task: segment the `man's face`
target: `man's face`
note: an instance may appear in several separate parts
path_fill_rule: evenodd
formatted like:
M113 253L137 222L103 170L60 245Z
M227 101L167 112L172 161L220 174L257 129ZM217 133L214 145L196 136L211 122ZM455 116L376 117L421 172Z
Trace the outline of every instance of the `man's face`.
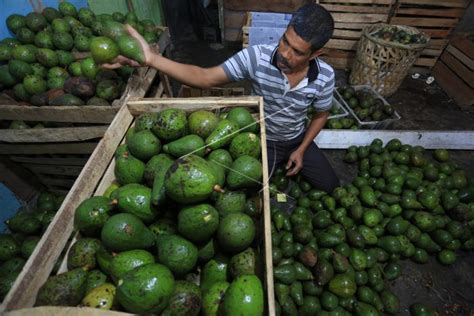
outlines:
M280 40L278 49L276 53L277 64L281 71L285 73L289 73L301 70L305 68L308 64L310 60L319 55L319 51L312 52L311 45L296 34L293 28L290 25Z

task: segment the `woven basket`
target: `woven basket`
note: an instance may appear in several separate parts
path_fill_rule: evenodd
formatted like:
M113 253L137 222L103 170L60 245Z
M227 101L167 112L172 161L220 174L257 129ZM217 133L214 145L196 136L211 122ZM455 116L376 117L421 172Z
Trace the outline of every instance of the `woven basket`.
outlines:
M429 36L413 27L389 25L392 27L396 27L411 35L417 34L425 39L424 43L404 44L388 41L371 35L385 27L390 26L382 23L367 26L363 31L359 42L355 61L354 62L349 80L351 85L370 85L375 90L383 96L388 96L392 94L397 90L410 69L422 51L427 45L429 41Z

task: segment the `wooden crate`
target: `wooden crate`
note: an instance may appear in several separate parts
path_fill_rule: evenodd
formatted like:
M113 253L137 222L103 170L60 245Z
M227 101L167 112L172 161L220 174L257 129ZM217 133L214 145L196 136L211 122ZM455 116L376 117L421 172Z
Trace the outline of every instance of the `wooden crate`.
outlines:
M203 89L191 87L184 85L182 85L178 94L178 97L182 98L195 97L207 97L211 96L218 97L239 96L243 96L247 94L244 87L213 87L209 89Z
M465 36L459 35L454 37L450 40L449 44L440 57L433 69L433 73L438 83L449 96L456 100L457 104L463 108L467 109L471 109L474 104L474 43Z
M148 67L144 67L136 70L129 79L126 89L120 99L114 101L114 105L109 107L99 106L47 106L41 107L21 105L11 100L4 99L0 103L0 119L5 120L21 120L35 122L50 122L63 124L68 127L51 127L39 129L0 129L0 156L6 157L12 162L32 172L48 190L62 194L66 193L72 186L75 180L122 105L131 97L143 97L142 93L148 91L155 79L157 71ZM168 46L170 39L168 29L165 27L159 42L160 52L164 52ZM153 96L164 97L170 89L161 79L159 84L153 92Z
M429 44L415 63L415 66L432 68L448 43L448 37L453 29L458 24L471 0L397 0L394 11L389 23L396 25L404 25L416 27L426 33L431 37Z
M255 109L259 113L260 121L262 149L263 183L268 183L268 168L266 154L266 139L263 106L263 97L240 97L238 98L221 98L145 99L137 100L127 99L127 106L122 107L92 154L60 209L35 249L0 308L0 314L6 312L11 315L40 315L53 312L47 307L31 308L34 304L38 290L47 279L73 231L73 220L75 209L85 199L95 195L101 195L114 180L114 170L115 162L113 158L116 149L123 140L129 127L133 125L134 117L146 112L158 112L169 107L182 109L188 112L201 109L212 110L224 109L236 106L242 106ZM267 306L269 315L275 315L273 280L270 209L268 187L263 186L263 202L264 248L265 254ZM64 314L71 313L78 315L90 315L91 309L67 308L55 308L54 313ZM110 315L125 315L126 313L111 312Z

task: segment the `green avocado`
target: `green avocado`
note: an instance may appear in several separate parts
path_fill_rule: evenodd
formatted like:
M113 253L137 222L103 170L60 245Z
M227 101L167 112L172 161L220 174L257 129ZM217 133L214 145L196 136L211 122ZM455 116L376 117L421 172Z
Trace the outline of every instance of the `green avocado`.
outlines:
M199 315L202 303L202 297L200 288L196 285L188 281L177 281L175 284L175 289L173 294L170 299L168 307L163 311L162 315L165 316L177 315L190 316L195 316Z
M157 238L158 257L158 261L168 267L175 275L182 276L191 271L196 265L198 257L198 249L191 242L177 235L169 235L165 234Z
M155 241L155 236L143 223L139 218L132 214L125 213L121 213L112 216L107 220L102 228L101 235L101 239L104 245L113 251L123 251L135 249L146 249L154 245Z
M218 211L220 216L223 217L231 213L242 212L246 209L246 196L244 192L240 191L227 191L222 193L217 193L217 199L215 203L215 206Z
M86 294L82 301L81 306L88 307L96 308L102 310L110 310L115 305L115 301L116 287L112 284L108 283L104 283L94 288Z
M161 147L161 142L150 130L144 130L133 133L127 141L127 145L130 152L133 156L141 160L146 162L155 155L159 154Z
M7 261L15 257L15 256L20 254L20 246L15 240L12 235L2 234L0 234L0 261Z
M189 240L195 243L199 243L208 241L213 236L219 225L219 214L213 206L208 204L201 204L185 207L178 213L178 230L180 234Z
M203 157L205 153L205 145L204 140L200 137L196 135L191 134L178 139L171 142L163 146L163 151L177 158L181 157L185 155L192 154Z
M112 278L116 283L125 276L126 273L140 266L148 264L155 263L154 256L149 252L145 250L139 249L132 250L126 251L120 253L114 257L111 263L110 270L110 274Z
M113 205L111 200L109 198L100 196L94 196L83 201L78 207L75 212L74 219L74 225L83 235L88 236L98 236L102 227L110 216L112 212Z
M262 268L259 261L259 254L253 248L249 248L237 254L232 257L229 264L231 277L234 279L242 275L260 275L261 269Z
M257 133L258 131L258 124L252 116L250 112L245 108L239 107L230 110L227 115L226 119L227 119L234 122L238 124L240 130L242 128L242 132L246 132Z
M254 275L243 275L236 278L229 286L224 296L223 305L223 310L224 314L229 316L238 315L258 316L263 315L264 309L264 297L262 285L260 279Z
M67 260L67 264L69 271L78 268L82 268L86 270L93 270L96 266L96 255L97 251L101 248L101 244L100 240L92 238L80 238L74 243L68 253Z
M176 160L166 173L165 180L165 189L168 196L177 202L185 204L196 203L207 199L215 189L217 182L217 178L209 163L201 157L194 155L190 155Z
M151 201L151 196L152 192L151 189L143 185L132 184L128 184L120 188L119 192L116 197L117 208L122 212L132 214L136 216L145 223L149 224L154 221L158 214L158 211L152 206Z
M137 132L145 130L151 130L153 126L158 118L158 113L144 113L142 114L136 118L135 123L135 131Z
M202 269L200 276L200 286L203 293L205 293L210 290L210 289L215 283L222 282L226 282L229 274L229 259L224 256L219 254L212 259L206 263Z
M174 160L170 155L163 153L157 155L152 157L147 163L145 167L144 174L144 181L149 187L153 187L154 181L157 174L166 173L169 167L173 164Z
M217 316L223 314L223 302L226 292L229 287L229 283L225 281L219 281L212 284L208 290L203 293L203 297L202 308L204 316Z
M182 110L176 109L166 109L158 114L158 117L153 127L152 128L152 132L163 141L172 141L177 139L186 135L187 123L186 113Z
M235 253L242 251L248 247L253 241L256 233L255 229L255 225L251 217L243 213L232 213L227 215L220 220L217 232L217 239L222 249L228 252Z
M227 177L227 186L232 190L238 189L258 186L260 184L262 176L262 166L261 162L254 158L250 156L245 155L237 158L233 163L230 171Z
M232 157L228 151L224 149L216 149L218 150L213 150L207 157L208 161L214 161L215 163L223 168L226 174L229 172L230 168L232 165L233 161Z
M128 35L122 35L118 37L117 42L120 52L120 54L136 61L140 64L144 64L145 62L145 57L143 51L139 42L134 38Z
M81 268L72 270L49 278L43 286L39 289L35 305L38 306L75 306L80 303L85 294L87 276L87 272Z
M254 158L259 158L261 153L261 144L260 139L257 135L253 133L246 132L239 134L234 138L233 138L229 147L229 151L233 158L236 159L241 156L245 155L250 156Z
M193 112L189 115L188 120L188 127L191 134L195 134L205 139L210 135L217 125L219 120L215 114L209 111L201 110Z
M175 286L175 281L172 273L167 267L161 264L154 263L138 267L126 273L122 279L118 281L116 296L117 301L124 307L126 311L139 314L160 314L167 306L173 294Z
M120 156L116 157L115 171L115 175L119 183L123 185L133 183L142 183L145 169L145 164L140 160L131 155L128 151L124 151Z
M239 128L238 124L232 121L224 119L219 122L209 136L205 140L207 147L213 150L226 146L231 143L232 139L237 136Z
M107 275L105 275L102 271L98 270L92 270L88 272L86 284L86 291L84 292L88 293L93 289L107 282Z

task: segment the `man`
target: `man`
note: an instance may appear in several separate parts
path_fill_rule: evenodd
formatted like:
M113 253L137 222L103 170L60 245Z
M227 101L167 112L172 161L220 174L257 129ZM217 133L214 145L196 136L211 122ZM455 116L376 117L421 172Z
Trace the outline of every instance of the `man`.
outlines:
M334 23L330 13L318 4L308 4L297 10L278 44L272 45L258 45L242 50L219 66L206 68L178 63L151 52L149 46L135 30L129 28L129 33L140 41L145 56L146 64L167 74L184 84L201 88L208 88L239 80L250 79L253 93L264 97L265 122L266 126L268 159L270 171L278 164L286 162L287 176L294 176L301 170L303 175L314 187L330 192L339 185L339 180L322 152L313 141L326 122L332 103L335 79L333 68L318 58L322 48L332 35ZM139 66L135 61L119 56L116 63L104 67L115 68L125 64ZM307 109L312 105L317 111L306 130L305 129Z

